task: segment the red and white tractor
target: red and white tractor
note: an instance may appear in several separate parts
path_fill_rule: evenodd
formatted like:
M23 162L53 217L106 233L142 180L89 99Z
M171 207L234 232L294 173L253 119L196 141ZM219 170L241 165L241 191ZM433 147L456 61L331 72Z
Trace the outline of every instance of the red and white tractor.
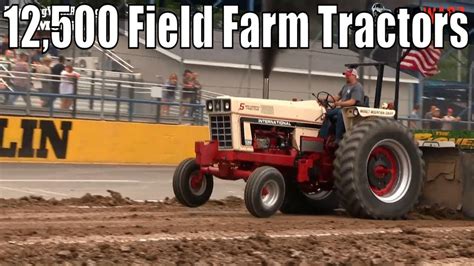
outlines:
M342 109L346 132L339 146L334 145L334 130L325 138L318 135L328 109L334 108L329 94L321 91L316 100L302 101L289 101L226 97L221 97L207 101L206 106L209 118L210 141L197 142L195 146L196 158L187 159L178 166L173 176L173 190L178 201L187 207L197 207L209 201L213 188L213 179L238 180L242 179L246 181L244 200L248 211L256 217L270 217L279 210L283 213L324 213L342 207L355 217L382 219L402 219L418 202L424 182L424 163L420 151L412 133L394 118L396 112L392 110L359 106ZM380 93L376 93L375 106L380 106ZM381 91L381 82L378 82L377 92Z

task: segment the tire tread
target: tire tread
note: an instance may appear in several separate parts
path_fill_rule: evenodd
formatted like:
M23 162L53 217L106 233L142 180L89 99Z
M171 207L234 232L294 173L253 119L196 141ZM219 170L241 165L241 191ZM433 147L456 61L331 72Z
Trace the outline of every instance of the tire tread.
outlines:
M425 173L421 150L418 147L411 131L395 120L378 118L364 121L354 127L352 131L345 134L340 146L336 152L336 158L334 164L334 173L336 190L342 205L350 215L362 218L385 219L399 219L406 218L402 215L395 216L389 215L381 215L366 205L357 192L355 170L356 155L362 144L369 132L376 130L379 128L384 128L395 125L402 134L406 134L408 138L412 139L417 150L417 156L419 156L421 164L421 173L422 177L421 191L423 188ZM421 192L416 200L409 209L412 210L419 201L422 194Z

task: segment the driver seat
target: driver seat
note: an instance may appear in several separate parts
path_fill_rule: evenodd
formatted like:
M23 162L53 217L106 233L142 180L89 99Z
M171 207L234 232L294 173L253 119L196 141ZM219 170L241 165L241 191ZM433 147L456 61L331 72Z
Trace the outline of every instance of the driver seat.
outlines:
M364 97L363 104L362 102L360 106L363 107L370 107L370 99L369 97L365 95Z

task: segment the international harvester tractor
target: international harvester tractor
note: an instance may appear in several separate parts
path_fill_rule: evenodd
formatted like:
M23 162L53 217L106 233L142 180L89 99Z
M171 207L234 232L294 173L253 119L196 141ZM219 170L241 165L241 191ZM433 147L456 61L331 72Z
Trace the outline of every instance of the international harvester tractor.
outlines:
M177 200L187 207L197 207L207 202L212 194L214 177L227 180L238 180L243 179L246 183L244 197L245 204L249 212L256 217L270 217L278 211L289 214L325 213L341 207L353 216L378 219L401 219L415 206L421 194L425 173L421 152L410 130L395 119L395 110L368 107L368 98L363 105L342 109L346 132L339 145L334 145L334 127L328 137L321 137L319 133L328 109L335 108L330 94L320 91L316 100L295 101L270 100L230 97L220 97L207 101L206 106L209 118L210 141L197 142L195 146L196 158L185 159L174 172L173 187ZM375 105L380 106L381 76L379 76ZM383 65L375 65L378 69L383 71Z

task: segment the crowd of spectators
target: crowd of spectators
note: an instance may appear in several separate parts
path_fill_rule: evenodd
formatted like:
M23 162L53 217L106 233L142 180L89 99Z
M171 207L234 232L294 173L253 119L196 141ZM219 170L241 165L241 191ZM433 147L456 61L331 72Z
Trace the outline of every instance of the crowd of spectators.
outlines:
M0 50L0 90L15 92L25 93L29 91L35 91L50 94L69 95L73 94L76 81L79 79L80 75L73 70L73 66L71 62L67 62L63 56L59 56L54 65L52 55L42 53L41 50L14 50L8 49L8 38L6 35L1 43ZM13 105L21 95L26 104L31 104L30 99L26 94L3 94L3 104L9 105ZM40 103L41 107L49 107L53 105L57 97L53 95L45 96L40 97L41 101ZM73 100L69 97L61 97L61 109L70 110ZM38 81L34 83L33 76Z
M26 92L38 92L48 94L40 97L40 106L47 108L53 106L57 98L60 98L60 109L69 110L73 103L73 97L61 97L61 95L71 95L77 92L74 85L80 77L79 73L75 72L72 63L66 61L65 57L61 56L54 58L49 54L44 54L39 50L16 50L8 49L8 37L4 37L0 45L0 91L21 92L25 94L0 94L0 100L3 96L3 104L10 105L14 105L18 98L21 96L26 104L31 104L30 97L27 97ZM202 87L198 79L198 73L186 69L183 74L181 82L176 73L171 74L165 83L162 97L160 100L165 103L174 103L181 100L182 105L179 112L183 117L194 117L197 112L198 108L189 105L201 103L201 91ZM161 104L161 115L170 116L170 104Z
M423 115L423 119L424 117L423 123L417 120L421 118L420 113L420 105L415 105L409 117L410 119L409 124L410 128L419 129L424 129L447 130L445 131L453 130L453 126L454 122L458 122L461 121L461 118L454 115L454 110L448 107L445 115L442 114L441 109L434 105L431 106L429 111Z
M452 108L448 108L446 114L443 116L441 112L441 109L434 105L430 107L430 111L425 114L424 118L432 120L428 125L430 129L452 130L453 128L453 122L456 122L461 121L461 117L456 117L452 114L454 114L454 110Z
M201 91L202 87L198 79L198 73L192 71L188 69L186 69L183 74L182 79L182 90L181 103L186 104L197 104L201 102ZM165 83L162 101L167 103L176 102L176 92L179 85L179 81L177 73L172 73L169 77ZM181 116L186 117L194 117L194 116L198 108L187 106L182 106L180 110ZM162 105L161 110L162 115L169 115L169 105Z

